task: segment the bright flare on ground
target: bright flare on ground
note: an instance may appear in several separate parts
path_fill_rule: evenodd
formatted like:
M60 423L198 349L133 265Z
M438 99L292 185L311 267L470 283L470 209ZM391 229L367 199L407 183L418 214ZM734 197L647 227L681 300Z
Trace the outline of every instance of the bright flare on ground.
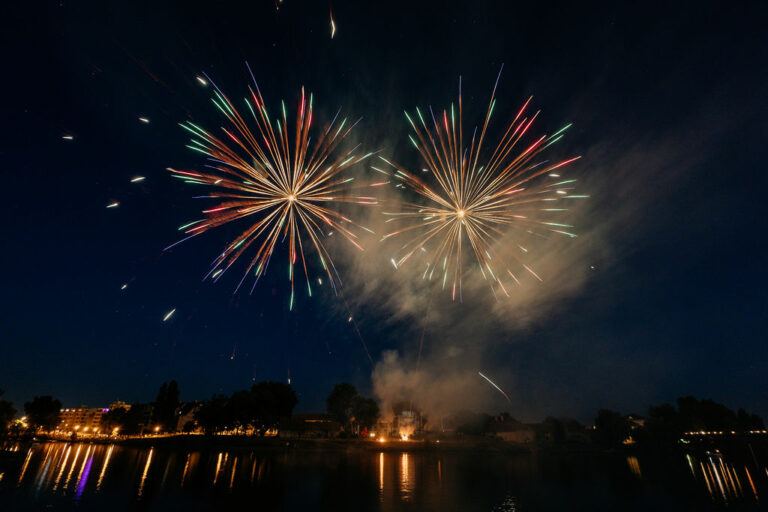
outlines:
M233 103L215 86L213 102L231 124L222 128L224 137L220 139L190 121L181 125L194 136L188 147L209 157L205 172L169 169L178 178L192 185L203 185L214 188L204 198L218 200L217 204L204 210L205 218L183 226L188 239L215 227L241 220L248 222L243 232L228 244L214 262L208 275L216 280L250 248L254 249L237 290L249 273L255 277L254 286L266 271L276 246L286 239L288 244L288 275L291 285L290 308L294 299L294 265L300 264L305 275L308 295L312 295L307 247L313 248L317 258L316 263L324 269L334 290L341 281L323 241L328 233L337 231L356 247L361 248L351 228L355 224L335 207L340 204L351 203L370 205L377 203L374 197L358 195L356 191L368 185L355 185L354 178L341 176L342 171L372 155L356 156L353 149L334 156L334 150L354 126L343 119L338 123L338 115L312 138L310 133L314 117L312 95L307 96L302 88L296 115L295 131L289 132L286 107L284 102L276 118L270 117L258 86L254 80L254 88L249 87L250 96L243 100L246 115L241 115Z
M387 213L406 225L385 235L383 239L400 235L410 235L391 262L397 270L417 251L426 251L428 256L423 278L438 279L444 287L451 286L453 299L461 293L467 254L474 260L495 294L497 289L508 296L505 280L518 284L522 268L540 281L535 271L513 255L499 253L498 241L513 242L522 255L528 250L515 241L515 235L528 236L532 234L547 237L552 234L575 237L569 230L572 226L555 217L568 209L569 200L586 197L572 194L574 179L561 179L551 172L573 162L577 157L553 163L541 157L541 152L562 138L570 124L549 135L543 135L529 143L523 140L539 113L528 113L530 99L523 105L489 155L483 151L488 127L496 102L497 78L482 126L466 141L463 129L463 107L460 80L458 106L437 114L430 108L425 114L417 107L415 116L405 115L415 134L408 137L422 156L432 183L381 157L395 171L375 170L392 176L421 197L422 202L407 202L400 211Z

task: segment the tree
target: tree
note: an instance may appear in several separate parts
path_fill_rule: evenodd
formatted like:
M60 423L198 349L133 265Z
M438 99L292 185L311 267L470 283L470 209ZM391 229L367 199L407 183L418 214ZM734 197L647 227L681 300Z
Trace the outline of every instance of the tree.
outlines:
M280 419L291 415L294 408L298 402L295 392L290 385L278 382L270 381L263 381L252 386L251 391L256 408L256 419L254 426L263 435L268 429L277 427Z
M194 415L197 422L204 430L206 434L211 435L218 431L225 429L228 425L228 398L224 395L213 395L211 400L204 402L200 408L196 411Z
M487 432L493 417L484 413L476 413L464 410L457 413L451 418L450 422L456 426L455 429L457 433L468 435L483 435Z
M176 409L180 406L179 395L179 390L177 381L173 380L169 383L163 382L157 396L154 405L154 412L153 421L161 427L163 431L170 432L176 430Z
M628 420L618 412L606 409L599 410L595 419L595 428L594 435L595 441L605 446L612 447L620 445L624 439L628 438L630 431Z
M739 408L737 412L737 416L738 428L743 431L754 430L761 430L766 429L763 420L758 415L754 414L750 414L746 412L743 408Z
M7 400L0 400L0 435L3 435L7 432L9 424L10 424L14 417L16 412L15 408L13 407L13 403ZM4 392L0 389L0 396L1 398Z
M358 396L356 388L352 384L346 383L340 383L335 385L333 389L327 398L326 403L328 413L337 421L344 426L348 425L352 416L353 402L356 396Z
M25 402L24 408L28 423L34 431L41 429L48 431L52 431L58 424L60 419L61 401L55 400L50 396L35 396L31 402Z
M255 425L258 421L258 406L254 395L251 391L245 390L241 390L233 393L227 402L226 409L226 416L229 421L229 426L239 429L241 428L245 429L250 425Z
M116 428L123 433L128 433L126 427L126 419L128 412L125 408L121 407L110 410L102 416L101 423L105 431L111 432Z
M375 400L357 395L354 398L352 402L352 413L357 424L362 427L370 427L374 425L378 419L380 412L378 404Z
M557 418L549 416L542 422L540 431L546 440L558 444L564 442L567 438L566 426L564 422Z

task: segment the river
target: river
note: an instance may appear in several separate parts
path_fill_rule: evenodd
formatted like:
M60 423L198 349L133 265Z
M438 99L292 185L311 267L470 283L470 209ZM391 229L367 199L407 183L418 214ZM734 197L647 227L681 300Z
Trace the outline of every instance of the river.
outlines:
M670 457L552 451L525 453L468 450L394 451L358 450L211 450L190 451L80 443L47 443L30 445L12 444L0 459L0 510L169 510L350 511L476 511L499 512L551 510L758 510L761 500L768 500L768 469L730 460L715 453L680 454Z

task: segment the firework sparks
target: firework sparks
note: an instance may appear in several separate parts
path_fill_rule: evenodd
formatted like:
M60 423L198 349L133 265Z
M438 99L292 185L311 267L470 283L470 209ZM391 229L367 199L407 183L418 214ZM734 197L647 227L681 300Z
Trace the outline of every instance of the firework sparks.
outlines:
M62 138L63 140L67 140L71 141L74 140L74 136L72 135L63 135Z
M106 206L106 208L111 209L111 208L115 208L119 206L119 202L115 201Z
M208 84L208 82L203 78L199 76L195 76L196 80L203 86L207 86Z
M508 395L497 385L489 378L479 371L478 374L480 376L484 379L489 383L505 397L510 404L511 405L513 404L512 403Z
M150 120L148 118L141 116L137 118L137 119L143 123L148 124L150 123Z
M335 35L336 31L336 25L333 17L333 13L331 9L330 12L330 17L331 35L331 39L333 39Z
M341 176L341 172L373 155L356 156L353 149L334 156L334 150L354 126L345 119L338 121L338 114L313 140L310 136L313 119L313 96L302 91L297 111L295 133L289 133L287 113L284 102L276 118L270 117L255 79L244 104L251 116L243 117L226 95L212 82L214 89L213 102L232 125L222 129L224 137L220 139L190 121L181 125L194 137L188 147L207 156L210 162L205 172L170 169L174 176L190 184L208 186L215 189L203 198L219 200L218 204L204 210L205 218L179 228L190 238L218 226L245 219L251 222L241 234L229 243L215 260L207 276L217 281L248 248L253 246L254 252L235 291L240 287L250 272L255 277L253 287L265 273L278 242L288 241L288 276L291 283L290 309L294 300L294 265L300 264L305 275L308 295L312 296L306 248L313 248L334 290L342 283L323 241L328 231L337 232L359 249L358 236L349 228L360 227L333 207L342 203L377 204L374 197L358 195L359 190L368 186L355 184L354 178Z
M129 181L132 183L137 183L141 182L145 180L145 177L143 176L136 176Z
M532 234L546 237L550 234L575 237L569 230L572 226L552 217L569 209L561 203L586 196L572 194L575 179L563 179L553 172L580 158L576 157L553 163L541 159L541 152L562 138L570 123L553 134L541 136L530 143L522 141L539 113L528 114L530 98L518 112L489 156L483 152L488 127L496 102L496 92L500 71L480 131L476 127L471 137L465 141L463 130L463 107L460 79L458 105L437 114L430 108L427 116L417 107L415 116L405 115L416 137L409 135L410 140L420 153L426 165L421 171L430 174L435 184L431 184L400 166L380 157L393 170L375 169L399 181L398 186L412 190L424 200L425 204L406 202L400 211L387 214L408 224L385 235L383 239L407 233L412 236L399 248L399 256L390 260L395 268L401 267L415 252L428 250L429 261L422 276L426 279L439 278L443 287L452 282L452 298L461 297L462 282L467 255L473 256L484 279L489 282L495 296L497 289L509 296L504 280L519 284L518 269L523 269L537 279L541 280L532 268L511 256L516 262L515 271L509 268L508 257L504 257L497 251L497 242L514 234L528 236ZM528 250L517 244L523 254ZM552 181L544 182L548 174Z
M166 313L163 318L163 322L165 322L171 318L174 314L176 310L174 307L173 309Z

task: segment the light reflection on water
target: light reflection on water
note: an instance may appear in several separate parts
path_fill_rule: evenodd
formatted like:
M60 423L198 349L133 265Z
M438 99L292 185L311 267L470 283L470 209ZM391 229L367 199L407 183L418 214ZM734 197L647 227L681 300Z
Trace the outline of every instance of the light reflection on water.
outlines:
M470 451L446 452L325 451L321 450L265 451L236 450L176 452L161 449L72 443L47 443L30 447L12 446L6 459L0 458L0 510L9 499L12 505L76 506L82 510L131 508L131 503L162 503L167 511L183 503L186 510L203 510L226 498L227 508L254 502L262 503L265 510L315 509L318 502L324 510L352 507L356 510L457 510L512 511L534 509L553 510L575 504L571 499L583 500L597 510L609 503L643 503L648 478L658 480L659 467L634 454L613 462L588 462L583 456L547 458L530 454L476 453ZM726 505L757 503L768 486L768 470L761 466L730 461L717 452L700 456L686 455L668 484L669 502L684 510L689 498L692 510L702 503ZM605 474L620 481L606 492Z
M714 500L722 501L726 503L740 500L745 497L745 489L742 483L742 478L747 486L748 491L755 500L759 500L758 492L751 473L746 465L738 467L725 461L721 454L717 453L707 454L704 459L697 461L687 454L686 458L694 478L704 483L709 494Z

